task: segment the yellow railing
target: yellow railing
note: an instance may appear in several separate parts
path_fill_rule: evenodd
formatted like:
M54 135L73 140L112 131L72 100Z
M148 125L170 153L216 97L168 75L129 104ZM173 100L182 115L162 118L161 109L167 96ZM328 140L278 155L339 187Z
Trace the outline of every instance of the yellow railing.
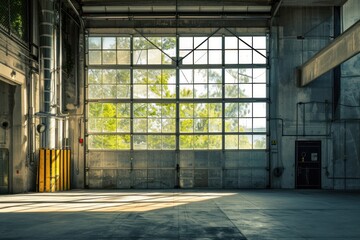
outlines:
M37 175L37 192L52 192L59 191L70 190L70 166L71 168L70 150L58 150L40 149L39 158L38 170Z

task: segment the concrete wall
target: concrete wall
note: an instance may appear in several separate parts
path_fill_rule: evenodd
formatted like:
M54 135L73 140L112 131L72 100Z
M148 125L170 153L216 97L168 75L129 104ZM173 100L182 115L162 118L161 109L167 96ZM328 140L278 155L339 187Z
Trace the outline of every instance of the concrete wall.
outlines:
M327 73L305 88L299 88L297 84L297 73L296 68L300 66L308 59L330 42L333 34L333 9L324 7L319 8L297 7L299 8L282 7L271 29L270 58L270 96L271 100L270 109L270 137L271 179L271 188L295 188L295 140L320 140L322 144L322 167L327 166L327 159L331 158L331 154L332 141L326 136L329 132L329 126L327 122L331 115L332 89L332 73ZM326 177L324 169L322 175L322 188L331 188L329 181ZM282 174L274 174L277 169L283 170Z

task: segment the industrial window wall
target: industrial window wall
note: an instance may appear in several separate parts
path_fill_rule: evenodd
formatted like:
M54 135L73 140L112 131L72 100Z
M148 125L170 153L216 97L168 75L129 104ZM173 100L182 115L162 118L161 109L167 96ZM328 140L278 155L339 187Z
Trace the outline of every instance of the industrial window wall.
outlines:
M90 188L142 188L207 187L216 188L267 187L267 132L268 103L267 36L236 36L231 34L217 36L103 36L90 35L87 39L87 102L86 107L87 129L87 182Z

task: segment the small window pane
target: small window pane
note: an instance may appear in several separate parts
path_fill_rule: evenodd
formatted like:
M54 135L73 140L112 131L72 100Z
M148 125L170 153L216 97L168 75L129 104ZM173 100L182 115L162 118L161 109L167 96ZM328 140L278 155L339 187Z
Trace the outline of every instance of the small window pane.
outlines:
M194 138L194 149L208 149L209 143L208 135L195 135Z
M148 131L147 119L134 119L133 122L134 132L139 133L144 133Z
M197 117L208 117L209 115L208 108L208 104L204 103L197 103L195 104L194 105L194 116Z
M208 85L209 89L209 98L221 98L222 96L222 85L220 84L210 84Z
M130 132L130 120L128 119L118 119L117 122L117 132L128 133Z
M103 64L116 64L116 51L103 51L102 54L103 60Z
M89 141L89 149L102 149L103 147L103 136L99 135L90 135L88 139Z
M238 135L225 135L225 149L238 149L239 147L238 139Z
M188 84L193 83L193 70L187 69L183 69L181 70L180 71L180 84Z
M148 137L148 149L159 150L163 147L162 146L161 135L151 135L149 136Z
M209 149L221 149L222 147L222 136L220 135L210 135L209 138Z
M188 49L192 50L193 48L193 38L191 37L180 37L179 40L179 45L180 49Z
M194 52L194 64L207 64L208 62L207 56L208 58L207 51L205 50L197 50L195 51Z
M238 41L237 37L225 37L225 49L237 49L238 47Z
M238 103L225 103L225 117L238 117L239 111L238 107L239 107Z
M194 85L194 98L207 98L208 95L207 88L208 87L207 84L196 84L198 85Z
M251 49L252 43L252 37L239 37L239 49Z
M209 49L222 49L222 38L220 37L210 37L208 41L209 41Z
M176 146L176 141L175 136L168 136L164 135L163 137L162 135L162 149L167 150L174 150Z
M253 148L256 149L266 149L266 135L254 135L253 138Z
M123 150L121 149L130 149L130 135L118 135L117 138L117 149Z
M253 52L254 60L253 58L253 63L256 64L266 64L266 58L263 56L266 56L266 51L264 50L258 50L258 52L254 51Z
M117 94L117 90L116 85L103 85L103 97L107 99L112 99L116 98Z
M93 69L89 69L88 74L88 83L91 84L98 84L102 83L102 70Z
M252 149L252 135L239 135L239 149Z
M89 63L90 65L101 64L101 51L89 51Z
M162 98L176 98L176 86L174 85L162 85Z
M209 120L206 118L203 118L199 119L194 119L194 128L195 132L207 132L209 131L208 127L209 123Z
M121 99L124 98L130 98L130 85L118 85L117 88L117 98Z
M251 98L252 96L252 84L240 84L239 87L240 94L239 95L240 98Z
M238 84L226 84L225 87L225 98L238 98L239 96Z
M209 106L209 117L221 117L222 115L222 104L220 103L210 103Z
M162 117L165 118L175 118L176 116L176 104L170 103L169 104L165 103L163 104L162 105Z
M147 85L134 85L133 88L134 94L134 98L143 98L141 99L147 98Z
M130 64L130 52L128 51L117 51L117 64L123 65Z
M117 75L117 71L113 69L106 69L108 70L103 70L103 83L108 84L116 84Z
M103 103L89 103L89 117L101 117L103 113L102 104Z
M253 116L256 117L266 117L266 103L253 103L253 110L254 108L253 113L254 111Z
M162 132L165 133L174 133L176 129L176 123L175 119L162 119Z
M193 85L180 85L180 98L192 98L194 97L193 93L194 95Z
M180 132L193 132L193 119L180 119Z
M116 49L116 38L114 37L103 37L102 48L105 49Z
M117 49L130 49L130 38L128 37L118 37L117 40Z
M98 99L102 98L103 94L102 87L98 85L89 85L88 92L89 96L88 94L89 99Z
M208 44L207 46L208 41L206 39L208 38L204 37L194 37L194 48L201 49L206 49L208 48Z
M225 121L225 132L239 132L239 127L238 118L226 118Z
M89 37L89 49L101 49L101 37Z
M252 126L252 118L240 118L239 121L239 131L242 132L251 132L253 131Z
M266 85L264 84L254 84L253 87L254 88L253 91L254 91L253 93L253 97L256 98L266 98Z
M238 50L226 50L225 53L225 63L228 64L238 64Z
M130 117L130 103L118 103L117 106L117 115L118 119L120 116L121 118L126 117Z
M134 103L133 106L133 111L134 117L147 117L148 115L148 110L147 110L148 108L147 103Z
M161 123L161 119L148 119L148 132L157 133L161 132L161 128L162 124Z
M103 123L103 119L101 118L90 118L89 121L89 132L102 132Z
M142 65L147 64L147 50L135 50L133 53L133 63L136 65Z
M161 93L162 87L161 85L157 85L153 84L155 85L148 85L148 98L161 98Z
M209 132L221 132L222 130L222 119L218 118L212 118L210 119L209 120Z
M161 52L159 49L149 49L148 52L148 64L161 64L162 62L161 57L162 53Z
M194 113L194 104L192 103L183 103L185 104L180 104L180 117L183 118L192 118Z
M117 147L117 136L113 135L103 135L103 147L104 149L108 149L115 150Z
M239 103L239 117L252 117L252 104L250 103Z
M266 37L264 36L256 36L254 37L253 38L253 47L256 49L266 49Z
M260 68L258 69L253 69L253 82L256 83L266 83L266 69L264 68Z
M221 84L222 82L222 70L220 69L209 69L208 74L209 79L209 83L216 83Z
M225 83L238 83L238 69L226 69L225 72Z
M194 70L194 83L206 83L208 82L207 79L208 72L207 69L196 69L198 70Z
M189 64L193 64L193 52L189 53L188 51L180 51L179 53L182 64L186 65Z
M133 72L134 84L139 84L143 83L144 84L148 82L148 72L149 71L140 69L138 70L134 70Z
M253 121L253 126L254 124L253 129L254 127L253 131L256 132L266 132L266 118L254 118Z
M239 50L239 64L251 64L252 62L252 50Z
M252 69L239 69L239 83L252 83Z
M103 132L116 132L116 119L114 118L106 118L108 119L104 119L102 123L103 124L102 126Z
M136 135L133 137L134 145L134 150L143 150L147 149L147 136L145 135Z
M184 150L185 149L193 149L193 135L180 135L180 149Z

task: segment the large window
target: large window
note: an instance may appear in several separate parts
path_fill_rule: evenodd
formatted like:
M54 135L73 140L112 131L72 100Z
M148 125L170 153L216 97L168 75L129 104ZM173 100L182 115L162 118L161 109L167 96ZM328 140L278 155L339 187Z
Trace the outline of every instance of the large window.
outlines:
M267 129L267 77L266 36L240 36L185 37L102 36L89 36L88 41L87 115L88 121L87 131L89 138L88 149L121 150L232 149L265 149Z

